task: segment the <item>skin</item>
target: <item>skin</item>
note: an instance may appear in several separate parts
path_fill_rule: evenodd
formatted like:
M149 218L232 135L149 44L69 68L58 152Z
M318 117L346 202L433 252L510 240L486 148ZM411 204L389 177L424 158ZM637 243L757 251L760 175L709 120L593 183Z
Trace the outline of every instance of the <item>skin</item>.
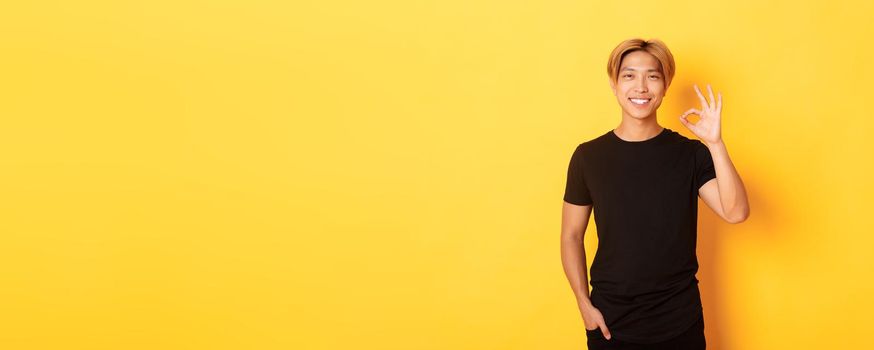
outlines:
M698 194L707 206L726 222L734 224L745 221L749 215L749 205L744 185L731 160L721 136L721 119L722 97L720 92L715 99L711 86L707 84L710 102L704 96L696 84L694 89L701 103L701 108L691 108L679 117L680 122L707 146L713 159L716 177L700 187ZM617 81L610 81L610 86L622 110L621 124L612 131L622 139L628 141L641 141L657 136L664 128L657 123L657 110L665 95L667 88L658 59L644 51L634 51L624 56ZM592 210L592 205L581 206L563 202L561 237L561 256L563 268L576 297L586 330L600 329L607 340L612 338L602 314L590 301L585 251L583 243L585 233ZM634 105L628 97L652 97L649 107L643 108ZM701 118L694 124L686 119L690 114L696 114Z

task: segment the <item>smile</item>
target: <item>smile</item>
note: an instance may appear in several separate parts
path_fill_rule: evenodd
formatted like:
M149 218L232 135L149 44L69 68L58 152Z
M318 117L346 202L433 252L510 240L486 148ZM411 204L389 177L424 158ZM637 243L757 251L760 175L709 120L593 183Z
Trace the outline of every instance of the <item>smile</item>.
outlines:
M629 98L629 100L633 103L637 105L646 105L652 100L650 99L641 99Z

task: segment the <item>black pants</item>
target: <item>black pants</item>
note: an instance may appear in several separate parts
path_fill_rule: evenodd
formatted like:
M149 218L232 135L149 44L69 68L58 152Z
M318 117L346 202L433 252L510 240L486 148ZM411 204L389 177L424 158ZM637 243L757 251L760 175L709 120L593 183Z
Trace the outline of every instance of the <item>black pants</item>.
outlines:
M686 331L678 336L658 343L650 344L640 344L623 342L613 337L609 340L605 338L601 329L590 330L586 330L588 350L705 350L706 344L704 333L704 322L702 317L699 321L692 326Z

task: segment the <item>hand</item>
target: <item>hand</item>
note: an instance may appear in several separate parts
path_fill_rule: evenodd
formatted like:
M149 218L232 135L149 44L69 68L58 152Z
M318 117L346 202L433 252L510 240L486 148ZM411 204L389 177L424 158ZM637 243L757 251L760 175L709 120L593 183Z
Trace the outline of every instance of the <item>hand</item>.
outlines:
M606 323L601 312L593 306L579 305L584 319L584 326L588 331L594 330L600 328L605 338L609 340L611 338L611 334L606 326Z
M720 132L722 99L721 93L718 93L718 101L714 96L711 86L708 83L707 87L711 101L709 104L696 84L694 88L698 96L702 106L701 110L693 108L686 111L680 118L681 123L696 135L700 140L709 145L721 142L721 130ZM689 114L697 114L700 118L697 123L693 124L686 119Z

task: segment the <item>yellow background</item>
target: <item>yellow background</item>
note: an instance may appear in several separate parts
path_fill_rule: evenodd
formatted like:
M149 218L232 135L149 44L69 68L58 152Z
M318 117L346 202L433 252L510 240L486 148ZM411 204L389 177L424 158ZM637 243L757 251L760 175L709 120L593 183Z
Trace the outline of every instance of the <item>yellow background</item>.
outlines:
M609 53L623 38L662 38L674 53L679 70L658 115L660 124L694 138L676 117L698 103L691 84L710 84L724 95L723 137L751 198L751 218L738 226L722 222L701 202L699 249L708 349L870 349L874 290L871 225L874 63L872 2L765 2L393 1L312 1L165 1L7 2L0 6L0 265L0 349L582 349L585 343L582 320L559 262L560 214L567 162L576 145L618 126L621 111L609 89L605 66ZM586 239L590 262L597 244L592 225Z

